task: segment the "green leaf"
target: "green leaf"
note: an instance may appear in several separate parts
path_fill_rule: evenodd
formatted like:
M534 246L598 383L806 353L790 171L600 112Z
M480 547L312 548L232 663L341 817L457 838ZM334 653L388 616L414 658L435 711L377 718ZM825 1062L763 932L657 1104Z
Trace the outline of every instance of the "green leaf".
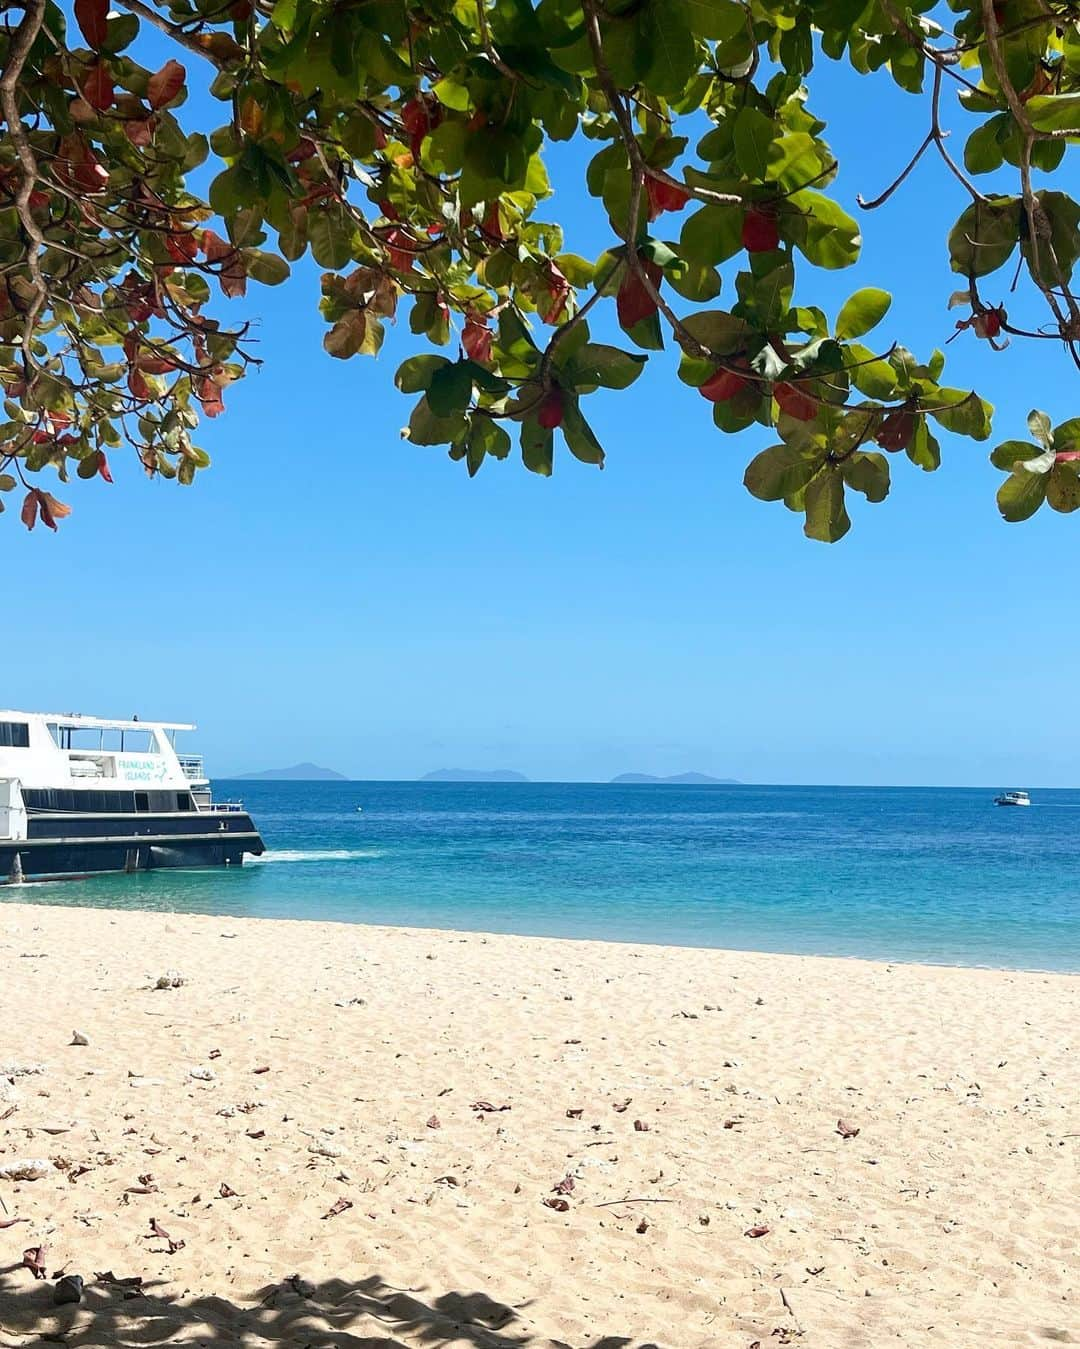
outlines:
M529 416L522 422L520 435L523 461L527 469L542 476L550 476L553 469L553 452L554 444L553 431L541 427L534 416Z
M1080 93L1067 93L1058 95L1035 95L1026 100L1025 109L1028 117L1037 131L1070 131L1080 138Z
M707 310L688 315L682 320L682 325L692 337L716 355L728 355L736 353L745 346L749 330L745 319L723 310Z
M850 520L846 511L845 501L844 476L836 466L829 465L807 485L803 501L806 517L804 532L809 538L824 542L836 542L850 530Z
M936 420L948 430L980 440L988 438L991 431L992 405L971 392L941 387L928 394L925 400Z
M964 163L968 171L973 174L991 172L1001 167L1004 159L1003 142L999 132L1012 130L1013 125L1011 117L1005 113L991 118L970 135L964 148Z
M414 407L408 426L403 434L413 443L426 446L457 442L465 435L468 425L466 418L459 413L447 418L439 418L433 412L425 395Z
M258 249L251 248L243 250L247 275L260 283L268 285L279 285L291 275L291 269L284 259L274 254Z
M890 471L888 461L884 455L876 452L856 452L843 462L842 467L843 480L847 485L863 494L869 502L878 503L886 499L890 486Z
M426 392L435 373L442 368L451 364L447 358L434 354L422 353L406 359L399 367L395 375L395 384L402 393Z
M1054 443L1054 438L1049 417L1046 413L1033 408L1029 413L1027 419L1027 424L1034 440L1046 449L1050 449Z
M468 112L471 107L470 95L467 86L447 77L432 85L432 92L443 105L453 110L464 112Z
M470 360L462 360L439 368L433 373L427 391L427 400L435 417L449 417L456 413L464 412L472 399L474 363Z
M845 340L862 336L877 326L890 308L892 301L892 295L883 289L868 287L855 291L842 306L837 319L835 333L837 338Z
M376 317L361 310L350 310L338 320L324 337L324 347L329 354L340 359L347 359L355 354L376 355L381 347L384 335L382 323Z
M1047 479L1046 499L1051 508L1060 513L1070 513L1080 508L1080 477L1076 472L1077 463L1063 463L1055 466Z
M736 0L684 0L684 5L691 29L697 36L720 41L727 40L746 30L748 22L747 10Z
M563 404L563 414L561 428L568 447L573 455L582 462L603 467L604 459L604 451L581 412L576 398L565 396Z
M715 268L701 263L678 259L678 265L665 270L665 279L680 296L697 303L703 303L713 299L720 293L722 286L721 276Z
M648 360L646 356L629 353L605 344L588 343L577 351L562 369L562 381L577 391L591 391L598 387L613 389L625 389L637 379Z
M310 210L308 218L308 235L313 256L318 265L334 270L342 268L352 258L355 239L355 230L341 206L334 206L326 208Z
M1073 452L1080 451L1080 418L1072 418L1054 428L1053 435L1053 442L1058 452Z
M997 505L1006 522L1020 522L1032 516L1046 498L1048 480L1047 476L1020 469L1003 482L997 494Z
M689 216L683 226L680 237L680 251L689 260L708 266L713 266L729 259L741 250L741 240L743 213L740 207L708 205Z
M735 118L733 134L736 159L740 171L744 177L752 181L764 181L769 167L769 149L777 133L776 123L754 107L744 106L738 112Z
M790 196L789 201L801 214L793 217L785 213L780 214L781 234L788 230L791 238L813 264L826 269L839 269L851 265L857 260L861 247L861 233L855 220L832 199L811 189L804 189Z
M952 270L963 275L981 277L996 271L1008 260L1019 240L1021 213L1019 200L1015 198L1001 198L988 204L974 203L962 213L950 233L948 241Z
M994 466L1007 472L1012 472L1017 466L1038 456L1040 452L1038 446L1030 442L1018 440L1009 440L995 447L990 456L990 461Z
M697 62L696 46L690 29L684 0L647 0L639 18L642 42L651 54L646 74L648 85L659 94L675 96L683 90L696 68Z
M747 467L744 477L744 486L758 499L767 501L780 500L804 488L820 472L825 456L825 450L816 450L810 456L794 446L785 443L772 446L758 454Z
M500 460L506 459L511 449L511 438L503 426L489 417L475 415L472 420L470 435L470 442L483 449L484 453Z
M911 442L905 450L910 461L927 472L935 471L940 465L941 459L939 443L930 431L926 417L918 417Z
M869 348L857 343L851 343L847 350L849 376L856 389L867 397L885 401L893 398L898 384L897 371L888 359L874 359L874 354Z

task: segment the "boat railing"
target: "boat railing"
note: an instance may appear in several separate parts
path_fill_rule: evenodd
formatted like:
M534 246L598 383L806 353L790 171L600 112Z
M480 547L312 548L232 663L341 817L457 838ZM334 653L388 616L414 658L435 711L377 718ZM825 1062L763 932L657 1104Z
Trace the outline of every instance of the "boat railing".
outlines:
M179 765L186 778L190 781L205 781L205 776L203 755L193 754L177 754Z

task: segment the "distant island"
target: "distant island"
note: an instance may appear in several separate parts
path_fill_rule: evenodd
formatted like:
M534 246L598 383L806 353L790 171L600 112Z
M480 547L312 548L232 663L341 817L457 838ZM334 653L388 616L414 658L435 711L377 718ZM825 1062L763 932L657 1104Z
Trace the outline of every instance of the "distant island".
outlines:
M530 780L521 773L511 770L439 769L426 774L418 780L428 782L489 783L526 783Z
M250 780L291 780L314 781L345 781L349 780L346 776L334 770L308 762L304 762L290 767L278 768L236 775L237 779Z
M623 774L611 779L611 783L617 785L654 785L658 784L707 786L712 785L742 785L739 780L727 778L717 778L697 772L689 772L665 777L639 773L631 773Z

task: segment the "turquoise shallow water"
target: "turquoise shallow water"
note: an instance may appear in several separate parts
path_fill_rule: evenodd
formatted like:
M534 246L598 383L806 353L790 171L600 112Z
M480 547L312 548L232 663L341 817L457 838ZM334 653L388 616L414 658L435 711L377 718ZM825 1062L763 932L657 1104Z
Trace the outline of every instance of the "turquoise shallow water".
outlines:
M1080 971L1080 791L1034 791L1030 810L994 809L989 790L762 787L706 788L564 784L286 783L218 782L218 796L243 798L263 833L269 853L239 870L146 873L0 890L3 899L111 907L349 921L951 963Z

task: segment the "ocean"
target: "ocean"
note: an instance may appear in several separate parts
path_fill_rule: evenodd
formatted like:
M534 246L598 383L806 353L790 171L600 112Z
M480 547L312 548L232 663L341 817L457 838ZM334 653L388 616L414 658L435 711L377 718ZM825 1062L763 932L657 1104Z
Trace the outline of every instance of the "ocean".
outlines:
M712 787L388 782L217 782L218 798L244 799L266 841L267 854L238 868L115 875L0 889L3 900L246 916L296 918L969 965L1080 971L1080 791L1033 790L1031 809L995 809L992 790L765 786Z

